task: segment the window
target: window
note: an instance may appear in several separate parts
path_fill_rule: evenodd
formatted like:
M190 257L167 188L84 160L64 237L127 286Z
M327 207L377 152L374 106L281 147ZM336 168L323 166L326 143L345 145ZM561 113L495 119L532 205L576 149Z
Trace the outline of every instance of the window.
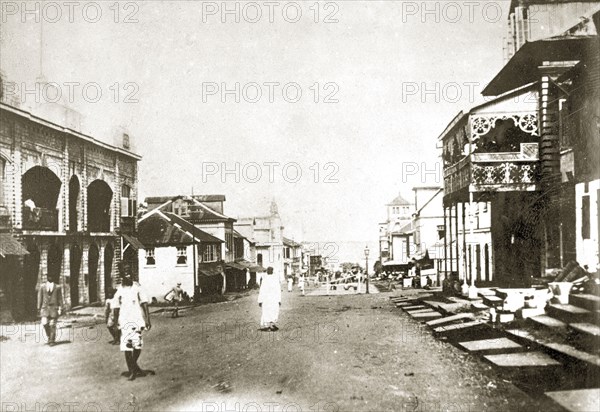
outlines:
M131 196L131 187L125 184L123 184L121 188L121 196L126 198L130 198Z
M174 213L180 216L186 217L189 215L188 210L188 204L181 200L176 201L173 206Z
M203 262L214 262L218 260L218 254L217 245L207 245L204 247L203 256Z
M581 217L581 229L582 239L590 239L590 195L582 196Z
M155 257L155 249L153 248L149 248L147 249L146 250L146 265L149 266L153 266L156 264Z
M187 265L187 247L177 247L177 265Z
M123 147L126 149L130 149L130 138L128 134L123 134Z

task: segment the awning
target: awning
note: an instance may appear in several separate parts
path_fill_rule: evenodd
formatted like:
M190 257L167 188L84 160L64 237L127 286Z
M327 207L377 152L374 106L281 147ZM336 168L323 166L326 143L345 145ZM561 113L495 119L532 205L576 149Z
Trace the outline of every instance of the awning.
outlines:
M236 262L230 262L225 264L225 267L229 269L244 270L246 269L246 267Z
M263 267L259 265L254 265L249 268L250 272L254 272L259 273L266 272L266 268Z
M25 247L20 244L12 235L4 233L5 234L0 234L0 256L5 257L9 255L21 256L29 254Z
M140 249L145 249L145 246L135 237L131 235L126 234L122 234L122 237L130 244L132 248L139 250Z
M213 276L221 275L221 272L217 271L219 270L206 268L204 269L200 269L199 272L201 275L206 276L208 277Z
M597 36L561 36L530 42L526 42L506 64L482 92L482 96L498 96L506 92L539 80L540 74L538 69L544 62L573 61L578 61L582 59L588 48L594 47Z

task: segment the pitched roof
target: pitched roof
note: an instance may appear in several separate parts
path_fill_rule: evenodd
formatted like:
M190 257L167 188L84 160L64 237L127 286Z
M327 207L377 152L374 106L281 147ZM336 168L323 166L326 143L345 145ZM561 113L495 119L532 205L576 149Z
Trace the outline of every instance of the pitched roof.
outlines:
M138 239L145 247L154 246L167 246L188 245L194 243L192 235L195 237L196 241L210 243L223 243L223 241L203 231L173 213L158 212L139 222L138 227Z
M293 247L300 247L303 246L299 243L291 239L284 237L283 238L283 243L286 245Z
M403 198L400 194L398 196L391 201L388 205L412 205L412 203Z

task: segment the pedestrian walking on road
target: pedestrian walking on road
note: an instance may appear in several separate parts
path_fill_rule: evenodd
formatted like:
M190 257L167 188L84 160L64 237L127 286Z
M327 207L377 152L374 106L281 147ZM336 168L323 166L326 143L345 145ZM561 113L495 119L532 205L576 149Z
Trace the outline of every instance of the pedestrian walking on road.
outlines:
M281 303L281 288L279 275L273 274L273 268L268 266L266 274L262 279L261 286L259 291L258 300L259 305L262 309L260 324L260 330L265 331L269 330L274 331L278 330L277 324L279 316L279 312Z
M154 371L141 369L137 362L141 352L143 344L142 337L142 331L151 329L150 317L148 307L148 300L138 283L134 284L130 275L125 275L122 280L122 286L117 291L113 299L114 317L118 322L118 326L121 332L120 350L125 353L125 358L128 369L127 375L129 380L134 380L138 377L145 376L149 374L155 375Z
M293 277L289 276L287 279L287 286L288 292L292 292L293 288Z
M54 346L56 342L56 330L58 318L61 314L64 307L64 301L61 286L56 283L58 277L54 275L49 275L47 281L42 284L38 291L38 311L40 312L41 322L46 334L49 346Z
M183 291L181 287L181 283L179 281L164 297L164 299L173 304L174 308L171 317L174 318L179 317L178 309L179 311L179 305L182 300L183 296Z
M305 279L303 274L301 274L299 278L299 286L302 295L305 295Z
M107 327L110 333L113 338L114 339L108 343L117 345L120 341L120 331L115 321L113 305L113 299L116 292L113 288L109 292L109 298L106 299L105 308L105 316Z

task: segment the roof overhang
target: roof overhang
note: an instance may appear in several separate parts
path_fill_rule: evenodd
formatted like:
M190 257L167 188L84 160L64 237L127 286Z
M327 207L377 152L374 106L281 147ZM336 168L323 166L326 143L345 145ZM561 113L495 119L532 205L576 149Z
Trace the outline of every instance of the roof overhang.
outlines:
M0 256L4 257L12 255L15 256L21 256L29 254L26 248L16 239L10 234L6 233L2 233L0 236Z
M483 96L497 96L514 89L539 80L539 72L538 68L546 62L569 62L581 60L588 48L594 46L598 36L561 36L525 43L485 88L482 93Z

